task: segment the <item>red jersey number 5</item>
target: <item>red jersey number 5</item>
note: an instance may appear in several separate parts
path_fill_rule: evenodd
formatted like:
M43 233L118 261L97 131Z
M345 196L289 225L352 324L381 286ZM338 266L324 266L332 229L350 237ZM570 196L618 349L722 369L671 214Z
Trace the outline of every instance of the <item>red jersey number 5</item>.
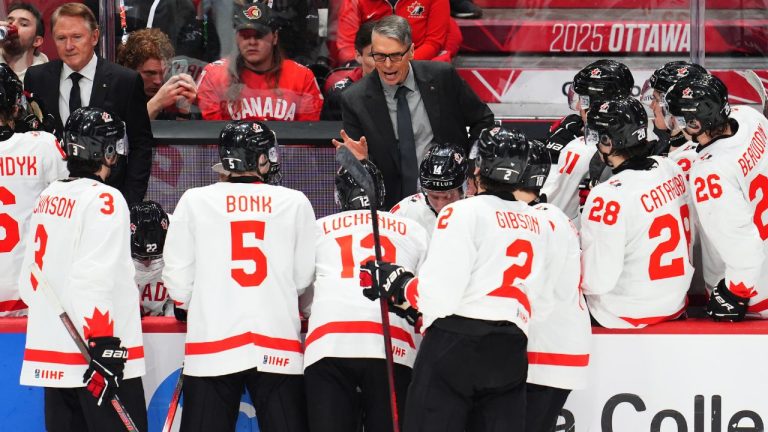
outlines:
M255 287L260 285L265 279L267 275L267 259L262 250L257 246L244 246L245 235L253 234L257 240L263 240L265 231L265 222L261 221L234 221L230 223L231 231L231 257L232 261L251 261L255 267L254 271L250 273L246 272L244 268L231 268L231 277L242 287Z

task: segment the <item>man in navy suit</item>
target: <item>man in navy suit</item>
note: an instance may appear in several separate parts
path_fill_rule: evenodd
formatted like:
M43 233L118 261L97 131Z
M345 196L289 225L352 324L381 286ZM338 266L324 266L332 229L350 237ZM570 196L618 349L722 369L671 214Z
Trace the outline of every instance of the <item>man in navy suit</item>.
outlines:
M60 137L69 114L77 108L84 106L98 107L113 112L125 121L129 148L128 157L119 159L106 183L121 191L129 205L142 201L147 189L151 168L153 139L141 77L137 72L112 63L95 55L94 49L99 40L99 30L93 12L86 6L80 3L65 3L55 10L51 17L51 28L57 51L60 59L29 68L24 79L25 89L44 102L45 109L55 117L55 134Z
M402 17L391 15L379 20L373 28L371 53L377 72L369 74L353 85L342 94L342 108L343 128L341 135L345 144L359 157L368 156L383 173L386 191L385 207L389 208L404 197L414 194L418 187L418 166L431 142L456 144L462 146L468 154L472 144L482 130L493 125L493 113L478 97L450 64L440 62L412 61L414 49L408 22ZM336 146L343 144L334 140Z

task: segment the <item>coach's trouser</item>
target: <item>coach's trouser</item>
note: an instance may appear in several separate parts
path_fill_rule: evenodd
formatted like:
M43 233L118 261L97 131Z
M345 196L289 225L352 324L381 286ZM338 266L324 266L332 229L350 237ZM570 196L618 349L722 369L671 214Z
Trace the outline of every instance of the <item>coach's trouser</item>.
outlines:
M260 431L265 432L307 432L306 402L302 375L290 375L259 372L255 368L223 376L205 377L185 376L182 389L184 401L180 431L187 432L235 431L241 397L246 388L253 402Z
M310 431L315 432L357 432L362 416L366 432L392 432L392 426L387 373L385 359L355 358L325 358L306 368L304 374L308 400ZM411 377L411 368L395 363L394 367L396 396L401 429L407 390ZM358 395L358 387L361 391Z
M571 390L533 384L528 383L526 393L527 397L526 418L526 432L554 432L559 415L566 401Z
M97 400L85 387L73 388L52 388L48 387L44 389L45 423L47 432L87 432L124 431L125 427L109 401L104 399L101 406L97 406ZM143 387L141 378L133 378L122 381L117 390L117 394L137 427L142 431L148 431L147 415Z
M491 322L453 316L437 320L427 330L416 359L406 405L404 432L508 432L523 431L525 422L525 383L527 375L527 337L516 325L506 322Z

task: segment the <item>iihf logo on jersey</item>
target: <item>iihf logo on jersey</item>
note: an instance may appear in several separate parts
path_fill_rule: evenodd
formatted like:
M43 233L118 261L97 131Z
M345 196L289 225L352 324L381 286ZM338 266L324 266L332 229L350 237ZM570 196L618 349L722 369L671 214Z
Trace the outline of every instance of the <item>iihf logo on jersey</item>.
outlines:
M408 6L407 8L410 17L418 17L420 18L424 16L425 9L423 5L417 1Z
M682 91L682 98L692 99L693 97L693 92L691 88L689 86Z
M593 78L601 78L601 70L598 68L596 68L590 71L590 77Z

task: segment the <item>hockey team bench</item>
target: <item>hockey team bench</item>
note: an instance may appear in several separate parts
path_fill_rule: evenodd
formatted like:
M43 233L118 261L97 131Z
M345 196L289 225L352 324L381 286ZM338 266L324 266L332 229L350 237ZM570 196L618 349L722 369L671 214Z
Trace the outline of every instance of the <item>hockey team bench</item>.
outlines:
M629 432L752 432L763 431L768 420L768 401L759 383L768 382L768 321L751 321L733 324L715 323L701 318L659 324L640 330L613 330L593 328L593 348L590 360L590 387L572 393L559 420L558 430L576 431ZM0 363L0 430L43 431L43 399L41 389L19 386L18 379L24 348L26 318L0 318L0 343L3 347ZM150 317L143 320L145 352L147 371L144 382L151 432L160 431L182 360L185 326L172 318ZM258 430L254 419L255 413L249 400L243 398L238 430Z

